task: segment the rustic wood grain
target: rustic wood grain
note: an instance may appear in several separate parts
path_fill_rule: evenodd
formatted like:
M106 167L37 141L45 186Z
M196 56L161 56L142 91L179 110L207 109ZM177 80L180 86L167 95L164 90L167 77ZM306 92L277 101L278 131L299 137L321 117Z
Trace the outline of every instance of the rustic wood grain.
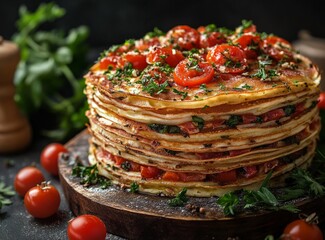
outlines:
M226 217L216 203L216 198L190 198L188 204L194 206L192 210L187 207L172 207L167 204L168 198L157 196L131 193L126 190L116 186L110 187L104 190L97 187L91 187L87 188L81 185L78 178L71 176L72 164L70 160L61 158L59 162L60 178L61 184L63 188L65 196L69 203L71 209L75 215L86 214L93 214L98 216L105 222L108 232L129 239L229 239L237 237L242 240L264 239L267 234L279 235L287 223L298 217L297 214L290 213L285 211L272 211L248 212L232 218ZM88 149L88 140L89 136L87 132L83 131L69 142L66 145L73 157L79 156L82 162L87 163ZM325 213L323 205L325 197L312 200L307 197L294 201L304 213L308 214L316 211L321 222L325 217ZM199 212L200 207L205 209L204 213Z

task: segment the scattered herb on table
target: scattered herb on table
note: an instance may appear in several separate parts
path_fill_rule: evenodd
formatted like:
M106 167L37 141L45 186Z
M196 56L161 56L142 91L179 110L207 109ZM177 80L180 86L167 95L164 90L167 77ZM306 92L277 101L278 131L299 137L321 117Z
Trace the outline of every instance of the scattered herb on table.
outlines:
M171 206L175 207L180 206L184 206L185 204L188 200L187 196L186 195L187 189L185 188L183 188L176 196L175 198L169 200L168 203Z
M4 182L0 182L0 211L2 207L6 205L11 205L12 203L12 202L9 198L15 195L15 191L13 190L11 186L6 186Z
M136 182L132 182L130 186L130 192L135 193L137 193L139 190L139 186Z
M45 3L40 5L35 12L28 11L26 7L22 6L19 10L20 17L17 22L18 31L13 37L13 41L19 46L21 53L21 60L17 68L14 81L16 88L16 92L15 99L23 112L28 116L33 125L37 126L35 129L41 130L45 135L53 139L59 140L63 140L67 139L85 127L87 120L84 112L88 108L85 95L83 93L84 86L84 81L81 77L86 66L86 58L87 46L85 42L88 36L88 28L84 26L72 29L67 34L63 31L58 29L54 29L50 31L42 31L41 25L47 22L51 22L64 16L65 10L53 3ZM42 121L46 117L47 121Z
M101 188L104 189L108 188L111 184L110 180L104 177L99 175L98 169L96 164L89 166L84 166L80 164L77 164L72 170L72 176L80 177L81 179L80 183L87 187L93 185L100 185Z

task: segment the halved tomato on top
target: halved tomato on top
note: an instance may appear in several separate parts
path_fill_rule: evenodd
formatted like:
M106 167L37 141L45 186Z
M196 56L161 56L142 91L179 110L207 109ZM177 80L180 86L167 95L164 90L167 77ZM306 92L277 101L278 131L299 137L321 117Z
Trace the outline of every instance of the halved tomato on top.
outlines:
M197 30L186 25L182 25L172 28L166 35L166 36L170 44L176 47L176 46L181 48L182 49L186 50L190 50L194 48L199 48L200 35L198 31Z
M166 63L172 67L176 67L177 64L184 59L183 53L178 50L174 49L170 47L157 47L148 53L148 54L146 59L149 64L152 64L156 62L161 62Z

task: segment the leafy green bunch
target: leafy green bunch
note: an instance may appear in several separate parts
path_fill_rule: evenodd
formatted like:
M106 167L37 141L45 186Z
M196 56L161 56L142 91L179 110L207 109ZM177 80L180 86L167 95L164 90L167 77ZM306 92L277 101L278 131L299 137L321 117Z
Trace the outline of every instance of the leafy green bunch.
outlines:
M88 106L83 91L85 85L84 81L81 77L86 66L86 60L87 46L85 42L88 36L88 28L84 26L72 29L67 33L60 29L40 30L40 26L45 23L45 27L49 27L51 22L64 16L65 10L53 3L41 4L35 12L29 12L25 6L20 7L19 12L20 16L17 23L18 32L13 36L13 41L19 46L21 53L21 60L17 68L14 81L16 88L16 92L15 99L23 112L27 115L37 130L41 130L45 135L53 139L60 140L65 140L82 129L87 121L84 113Z

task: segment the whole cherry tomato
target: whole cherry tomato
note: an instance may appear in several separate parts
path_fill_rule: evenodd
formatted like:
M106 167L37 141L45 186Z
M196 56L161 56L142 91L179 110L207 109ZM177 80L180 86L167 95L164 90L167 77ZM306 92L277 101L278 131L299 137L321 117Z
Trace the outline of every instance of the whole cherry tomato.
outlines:
M191 61L188 59L184 59L186 60L181 61L176 67L174 71L174 80L178 85L183 86L192 87L197 86L201 84L210 82L213 78L214 74L214 70L212 66L209 64L204 62L196 61Z
M99 61L99 69L102 70L106 70L110 67L114 69L115 69L120 58L121 57L117 56L111 55L112 56L107 56L103 58Z
M234 46L227 44L220 44L222 45L217 45L211 49L208 53L206 58L208 62L215 65L218 70L222 73L240 73L244 71L247 66L247 61L245 53L240 47Z
M314 222L315 217L317 219L317 217L315 213L313 213L305 219L294 220L294 221L290 223L286 226L282 235L281 234L281 239L284 240L323 240L323 235L320 229L317 224L317 220Z
M69 221L67 229L68 239L71 240L104 240L106 236L106 227L102 220L94 215L85 214L77 217Z
M325 109L325 92L321 92L319 97L318 100L319 101L318 104L318 108L321 109Z
M49 184L45 182L44 182L40 185L38 185L32 188L25 194L24 201L25 207L26 209L33 217L38 218L46 218L51 216L55 214L57 211L59 207L60 203L60 195L58 191L54 186Z
M14 182L14 187L16 191L19 195L23 197L29 189L30 189L38 184L42 183L45 179L42 172L37 168L32 166L28 166L23 168L16 174Z
M146 59L149 64L152 64L156 62L165 62L172 67L175 67L178 63L184 59L184 58L183 54L179 51L170 47L158 47L149 52L148 56L147 54L147 59Z
M45 147L41 153L41 157L40 161L43 168L51 174L55 176L59 175L58 174L58 158L60 153L64 152L68 152L68 151L62 144L56 143L51 143Z
M173 28L169 31L167 32L166 36L169 41L173 46L177 46L185 50L190 50L194 48L199 48L200 34L197 30L186 25L181 25Z

